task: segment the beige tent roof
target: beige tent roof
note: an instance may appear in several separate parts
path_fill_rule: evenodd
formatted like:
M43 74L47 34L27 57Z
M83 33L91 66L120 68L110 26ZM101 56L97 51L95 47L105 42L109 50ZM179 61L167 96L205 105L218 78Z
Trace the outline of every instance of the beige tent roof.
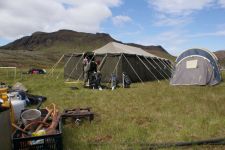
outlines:
M143 49L131 46L130 46L123 44L115 42L111 42L102 47L98 49L94 50L94 53L99 54L107 54L105 53L114 54L119 54L123 53L128 54L132 54L142 56L150 57L154 57L159 58L158 56L151 54L143 50Z

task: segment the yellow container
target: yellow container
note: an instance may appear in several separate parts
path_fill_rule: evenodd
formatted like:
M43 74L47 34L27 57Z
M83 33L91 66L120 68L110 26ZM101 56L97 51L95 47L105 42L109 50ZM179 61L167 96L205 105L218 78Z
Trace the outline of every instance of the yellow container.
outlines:
M6 101L4 101L4 102L1 106L6 108L10 108L10 102Z
M8 99L7 92L8 88L0 88L0 97L4 102L4 103L8 101Z
M9 88L0 88L0 94L7 93L8 89Z
M3 93L1 94L1 98L4 102L8 101L8 98L7 93Z
M3 101L3 102L1 106L5 108L10 108L10 114L11 122L14 123L15 121L14 111L10 101L8 101L8 97L7 94L8 88L0 88L0 97Z
M10 106L10 101L9 103L7 93L1 93L0 91L0 97L3 101L2 107L6 107L9 108ZM3 90L2 89L2 91L3 91Z

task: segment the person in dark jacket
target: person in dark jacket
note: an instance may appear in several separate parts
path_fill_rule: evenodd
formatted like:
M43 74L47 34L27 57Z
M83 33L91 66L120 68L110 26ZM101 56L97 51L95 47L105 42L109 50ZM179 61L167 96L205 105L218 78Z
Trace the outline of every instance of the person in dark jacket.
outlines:
M94 78L94 75L97 71L97 65L95 61L94 60L90 61L91 62L87 65L89 65L88 76L89 84L93 83L94 81L93 82Z

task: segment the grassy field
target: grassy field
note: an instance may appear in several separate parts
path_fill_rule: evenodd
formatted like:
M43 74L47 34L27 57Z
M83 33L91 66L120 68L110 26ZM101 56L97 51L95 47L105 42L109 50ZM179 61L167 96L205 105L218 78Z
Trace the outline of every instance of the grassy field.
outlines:
M53 52L39 51L20 50L6 50L0 49L0 56L2 59L0 60L1 66L9 66L24 67L24 66L28 68L36 67L47 68L52 65L55 64L62 55L62 53L57 52L51 53Z
M119 88L113 91L109 90L97 91L99 90L82 89L82 83L70 84L65 84L62 77L58 79L55 77L48 77L40 75L21 75L18 73L15 81L4 73L1 73L1 81L11 84L17 81L21 82L28 88L31 93L47 96L48 100L43 105L45 106L51 103L55 103L61 111L65 108L87 107L89 105L95 113L95 118L92 123L84 122L79 126L72 124L67 124L63 126L63 139L64 149L68 150L105 149L140 149L142 144L166 142L187 141L199 140L211 138L224 137L225 129L225 83L223 82L216 86L170 86L168 81L154 82L147 82L143 85L139 83L133 84L127 89ZM192 147L188 149L225 149L225 147ZM80 90L71 90L70 86L76 86Z

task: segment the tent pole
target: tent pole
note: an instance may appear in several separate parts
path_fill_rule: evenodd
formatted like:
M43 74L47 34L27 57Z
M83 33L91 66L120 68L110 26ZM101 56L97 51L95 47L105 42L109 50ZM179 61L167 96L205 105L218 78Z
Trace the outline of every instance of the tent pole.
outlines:
M77 70L77 67L84 55L84 52L76 64L72 71L69 75L67 79L66 80L67 82L76 68Z
M162 61L159 59L158 59L161 64L164 65L164 68L165 66L170 73L171 74L172 74L172 70L171 72L170 68L167 67L163 62L164 61ZM170 78L170 77L169 76L169 78Z
M83 73L83 71L79 76L77 80L75 81L79 81Z
M103 63L104 63L106 58L107 58L108 54L106 52L106 54L102 60L100 64L101 65L99 65L97 70L101 71Z
M72 57L74 54L73 52L70 57L67 61L63 68L65 68L72 58ZM60 71L57 76L56 78L58 79L62 72L63 71Z
M168 63L167 61L165 62L173 71L174 69L173 65L169 65L173 63ZM169 59L168 61L170 62Z
M165 61L163 61L168 67L171 71L170 70L171 74L171 76L174 70L174 68L173 68Z
M161 67L159 64L157 64L153 58L149 57L152 61L153 59L153 61L162 71L168 78L170 78L166 73Z
M168 71L169 69L171 74L172 70L162 59L161 61L167 68L168 66Z
M140 77L135 70L131 64L125 56L126 55L122 54L123 55L125 59L128 63L136 75L142 83L143 85L144 83Z
M113 74L117 68L122 57L122 54L121 54L117 63L113 71Z
M64 57L66 55L63 54L58 61L54 64L50 70L50 71L47 76L51 74L53 77L53 73L58 64L59 64Z
M53 69L52 68L51 76L53 76L54 71L58 65L62 60L65 56L64 53L62 56L55 65Z
M147 61L159 74L166 80L169 80L158 70L157 70L155 66L144 56L144 57Z
M171 68L168 68L163 62L162 60L161 62L161 60L157 58L161 64L165 67L166 67L166 68L169 72L171 74L172 73L170 69ZM168 77L170 78L169 74Z
M99 65L97 70L101 72L101 71L104 67L104 63L108 60L105 59L108 57L108 53L106 53L106 54L102 60L100 65Z
M159 83L160 81L159 80L148 67L141 59L138 55L136 55L140 61L148 70L153 76L156 80L158 80ZM144 57L144 56L143 55L143 57Z
M112 73L114 73L117 68L122 57L122 54L121 54L114 68ZM110 84L111 77L109 80L109 84L108 85ZM116 74L117 76L117 73Z

